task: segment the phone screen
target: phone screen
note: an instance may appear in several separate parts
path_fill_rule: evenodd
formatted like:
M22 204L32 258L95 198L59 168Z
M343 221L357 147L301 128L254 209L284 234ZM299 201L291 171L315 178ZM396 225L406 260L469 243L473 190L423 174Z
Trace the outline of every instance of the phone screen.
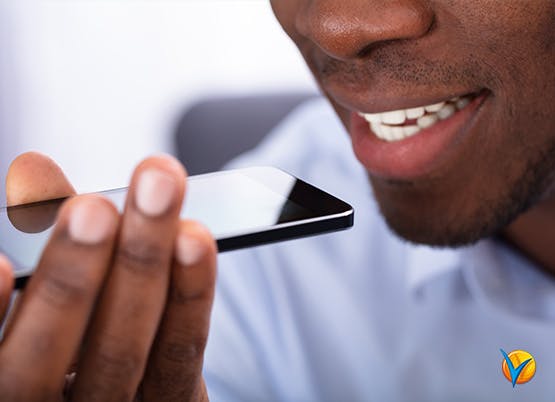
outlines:
M326 214L325 207L330 207L329 200L319 194L334 198L278 169L272 168L249 168L189 177L182 217L200 221L210 229L216 240L234 238L264 231L291 222L299 222L317 219ZM16 271L29 272L37 265L40 255L47 241L58 210L64 200L62 199L0 209L0 251L8 256L16 266ZM112 200L118 208L122 211L127 194L127 189L117 189L100 193Z

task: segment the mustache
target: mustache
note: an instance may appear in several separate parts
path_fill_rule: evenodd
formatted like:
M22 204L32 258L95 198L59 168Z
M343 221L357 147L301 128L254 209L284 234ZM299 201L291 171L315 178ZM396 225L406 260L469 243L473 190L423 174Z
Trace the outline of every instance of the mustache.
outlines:
M454 85L461 86L474 86L478 83L484 84L493 83L495 75L495 68L486 64L483 60L479 60L471 55L464 59L457 59L452 62L441 60L423 58L420 54L418 57L412 52L400 49L391 49L377 48L368 54L353 60L339 60L322 53L312 52L307 59L311 68L323 82L341 82L348 85L357 85L383 80L393 84L419 86L429 86L433 87Z

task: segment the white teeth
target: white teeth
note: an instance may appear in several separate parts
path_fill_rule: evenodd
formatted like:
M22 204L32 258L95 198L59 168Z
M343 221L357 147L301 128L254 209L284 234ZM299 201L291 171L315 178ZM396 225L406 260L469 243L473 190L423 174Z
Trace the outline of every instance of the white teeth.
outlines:
M423 107L416 107L418 108L413 108L405 110L406 115L408 119L417 119L425 114L425 108Z
M441 102L439 103L427 106L425 106L425 110L430 113L434 113L440 111L438 110L442 109L445 104L445 102Z
M426 106L398 110L379 113L359 113L370 125L373 133L379 138L386 141L398 141L416 135L423 129L429 128L441 120L447 119L460 110L467 106L471 101L471 96L455 97L447 102L441 102ZM404 125L408 120L416 120L418 124Z
M423 129L430 127L435 124L438 120L438 119L437 115L426 115L424 116L423 116L417 120L418 127L422 128Z
M466 97L460 99L456 102L456 106L458 110L460 110L467 106L470 102L470 101L471 100Z
M397 111L385 112L381 114L382 123L395 125L402 124L404 123L406 119L406 115L404 110L399 110Z
M416 125L411 125L409 126L404 126L403 129L404 135L405 137L409 137L418 133L421 129Z
M437 112L437 115L440 120L444 120L448 118L454 114L456 110L455 106L451 104L446 104L444 107Z
M377 137L383 140L390 142L398 141L407 138L416 134L422 129L415 125L405 126L395 126L377 125L372 125L372 130Z
M391 136L393 128L393 127L385 125L381 125L381 130L383 135L386 136Z
M363 117L370 123L380 123L382 122L382 118L380 113L376 114L362 114L362 118Z
M393 140L400 140L404 138L404 131L402 127L392 127L391 134L391 138L393 138Z
M378 136L383 139L391 141L392 140L392 127L384 125L381 125L379 131L378 129L379 134Z

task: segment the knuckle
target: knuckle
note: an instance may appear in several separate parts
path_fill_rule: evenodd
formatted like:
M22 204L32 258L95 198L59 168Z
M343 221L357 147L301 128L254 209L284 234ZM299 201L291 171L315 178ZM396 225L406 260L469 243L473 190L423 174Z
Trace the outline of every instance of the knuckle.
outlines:
M140 360L136 354L128 354L124 355L115 353L105 353L99 352L98 357L98 363L100 370L100 372L111 378L134 377L134 375L142 365L140 364Z
M189 305L192 306L211 306L214 295L214 288L216 280L215 264L211 266L204 266L205 269L193 278L177 274L172 275L168 296L168 302L177 306Z
M161 349L161 354L164 359L179 364L186 364L198 361L203 357L206 346L206 337L202 336L198 336L190 339L185 342L166 342Z
M197 387L202 370L203 355L206 342L204 338L193 341L189 341L185 343L177 342L166 342L160 346L158 351L159 355L156 360L156 364L150 366L147 375L147 383L155 395L163 396L169 400L192 400L191 395Z
M144 356L133 348L128 345L124 346L125 342L119 342L111 341L109 342L103 342L97 349L95 353L95 357L97 368L97 372L105 379L119 383L128 382L138 376L142 370L144 363Z
M52 273L48 273L44 275L41 285L37 289L38 296L46 303L56 308L62 308L76 304L80 304L92 298L94 291L88 284L84 277L75 273L67 274L63 276Z
M169 257L165 256L163 249L159 245L146 243L148 242L135 240L124 242L118 249L116 255L116 265L124 268L136 273L143 273L143 274L160 272L160 269L155 269L168 263Z
M168 295L168 299L169 303L174 304L179 306L188 304L192 304L196 302L201 303L209 299L210 295L210 289L203 289L195 291L187 290L180 288L181 287L171 285L170 290Z

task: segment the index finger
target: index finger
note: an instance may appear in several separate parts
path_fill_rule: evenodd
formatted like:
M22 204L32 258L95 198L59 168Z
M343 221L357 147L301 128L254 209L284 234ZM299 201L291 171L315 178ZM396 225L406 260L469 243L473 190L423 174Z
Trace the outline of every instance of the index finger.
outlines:
M90 195L72 199L62 207L57 225L42 256L37 269L29 283L0 347L0 386L2 397L8 400L17 394L19 400L35 400L39 396L45 400L61 391L64 375L80 343L108 269L119 221L119 214L112 204L98 196Z

